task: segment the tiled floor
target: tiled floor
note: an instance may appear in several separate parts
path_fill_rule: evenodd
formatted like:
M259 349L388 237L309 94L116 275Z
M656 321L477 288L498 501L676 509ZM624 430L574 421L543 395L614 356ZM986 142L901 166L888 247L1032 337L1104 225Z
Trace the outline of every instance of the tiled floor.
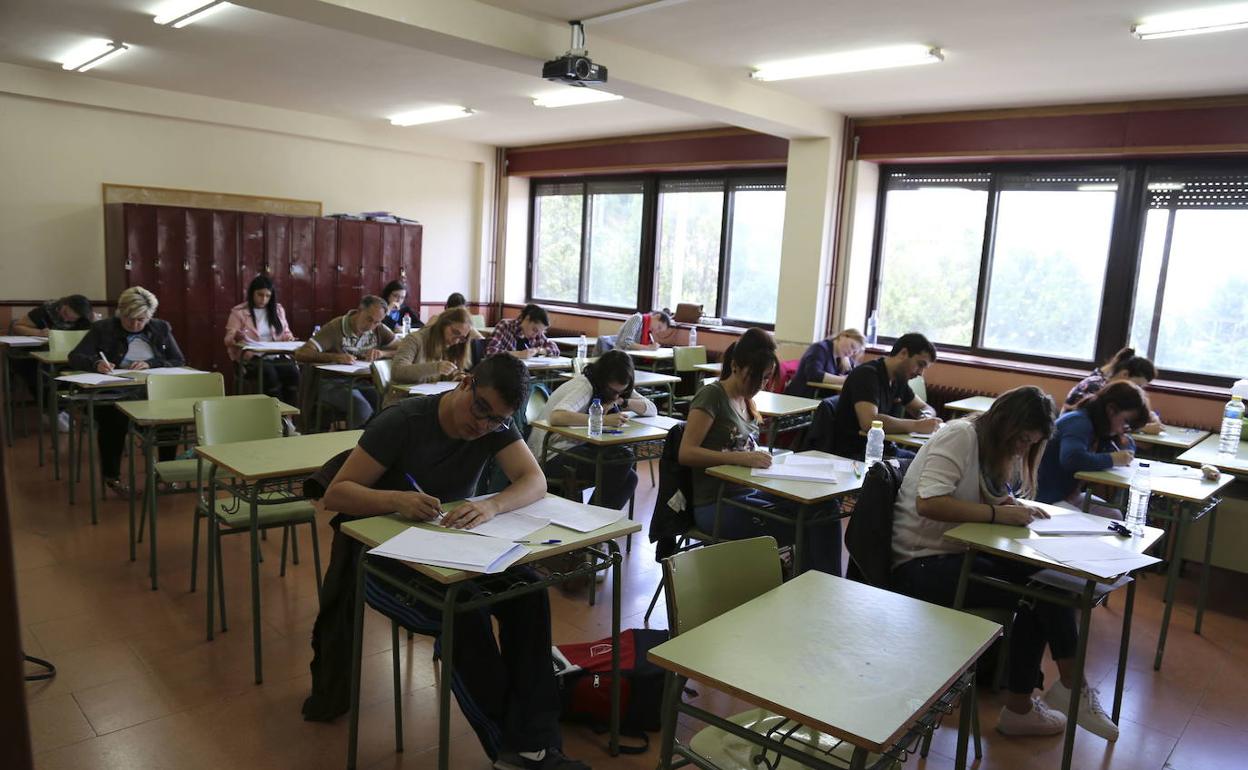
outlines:
M64 484L51 481L51 469L36 466L33 437L28 437L10 455L10 500L14 515L23 633L27 652L54 660L60 673L53 681L27 685L39 768L109 769L342 768L345 760L346 725L304 723L298 709L309 688L309 633L317 608L307 537L302 564L277 577L279 537L266 542L262 582L265 683L253 685L245 539L229 537L225 549L231 628L212 642L205 642L203 593L189 593L190 506L186 495L161 498L160 591L149 590L146 556L131 564L126 555L126 504L112 497L102 505L100 525L91 527L86 503L68 506ZM1113 745L1080 730L1076 747L1075 768L1199 770L1248 766L1248 636L1248 575L1216 573L1203 637L1192 634L1195 570L1181 588L1163 671L1154 674L1151 663L1161 611L1159 576L1145 577L1138 595L1120 741ZM388 625L370 611L366 623L360 768L435 767L435 669L430 660L431 642L418 636L404 651L406 753L394 754ZM991 730L1001 701L986 691L980 700L985 731L983 768L1057 768L1061 754L1061 738L1008 739ZM555 641L583 641L609 633L609 601L590 609L583 597L552 596ZM660 573L643 535L625 562L623 626L638 626ZM1095 612L1088 675L1110 696L1121 604ZM653 769L658 752L612 759L603 751L603 739L586 728L565 728L566 751L599 767ZM464 720L454 711L453 767L485 770L489 765ZM911 767L951 767L955 730L941 729L927 761L911 760ZM741 710L731 699L698 686L701 701L722 714ZM643 523L652 507L654 493L643 468L637 508ZM652 625L665 626L661 604ZM329 544L330 531L322 524L322 543Z

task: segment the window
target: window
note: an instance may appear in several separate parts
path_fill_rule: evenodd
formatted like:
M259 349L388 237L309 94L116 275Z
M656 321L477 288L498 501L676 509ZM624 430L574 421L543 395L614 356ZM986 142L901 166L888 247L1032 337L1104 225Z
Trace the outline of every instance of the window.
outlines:
M1132 345L1149 356L1164 370L1236 378L1248 375L1248 350L1242 345L1248 331L1248 173L1180 170L1151 173L1147 186L1146 210L1131 329Z
M621 310L674 308L681 303L702 304L705 314L738 324L775 325L784 211L784 177L772 171L763 173L709 174L692 177L675 175L541 182L533 184L530 295L535 301L583 305Z

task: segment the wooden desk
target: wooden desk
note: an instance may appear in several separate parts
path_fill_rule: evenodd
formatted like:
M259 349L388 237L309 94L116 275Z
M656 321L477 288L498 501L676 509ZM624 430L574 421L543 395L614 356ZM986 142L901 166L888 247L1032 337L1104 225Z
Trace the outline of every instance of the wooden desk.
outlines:
M1200 635L1207 594L1217 513L1221 499L1214 496L1236 479L1224 473L1218 481L1197 478L1159 477L1151 479L1150 517L1174 523L1173 542L1167 544L1171 553L1168 566L1165 593L1165 605L1154 663L1154 670L1160 669L1182 563L1182 556L1190 526L1205 516L1209 516L1203 565L1197 601L1195 633ZM1076 472L1076 479L1113 488L1122 496L1130 488L1130 481L1113 472ZM1171 506L1154 505L1159 497L1169 501ZM1091 495L1085 494L1084 511L1090 507ZM1126 505L1124 500L1121 508L1125 511Z
M547 337L548 341L555 343L561 350L567 350L574 353L579 345L580 336L562 336L560 337ZM596 337L591 339L589 335L586 335L587 353L591 352L592 347L596 344Z
M215 501L220 487L231 492L250 509L251 592L255 683L262 682L261 630L258 560L259 540L258 520L262 494L269 490L282 489L287 481L296 483L317 470L332 457L357 445L363 431L354 430L195 447L195 454L211 465L208 475L208 500ZM211 548L209 550L206 589L208 640L213 637L215 579ZM301 494L291 494L284 502L302 499ZM209 521L213 522L215 517L209 508Z
M674 367L674 348L668 347L661 347L653 350L643 349L632 349L624 351L639 365L647 365L653 371L657 371L661 368L670 369Z
M830 383L822 381L811 381L806 383L807 386L818 390L828 391L832 393L839 393L843 388L843 383Z
M68 351L36 351L31 354L37 363L36 382L36 400L43 417L38 421L37 426L39 465L43 467L44 459L43 443L44 439L44 425L46 421L51 434L49 438L52 447L54 471L54 480L60 480L59 429L57 420L58 408L58 388L55 382L55 378L62 368L68 365Z
M13 427L14 421L13 386L10 368L10 360L13 356L11 351L27 351L47 346L47 338L19 335L0 336L0 390L2 390L5 407L5 421L4 425L5 439L9 447L13 447Z
M1195 446L1210 436L1210 432L1199 429L1162 425L1162 433L1156 434L1137 432L1129 434L1137 445L1147 445L1179 452L1185 451Z
M918 436L908 433L900 434L886 434L885 439L898 445L916 450L925 445L931 436Z
M760 413L768 423L768 447L775 447L775 440L778 433L801 429L809 425L814 412L820 404L819 400L774 393L767 391L759 391L753 399Z
M152 590L158 590L157 552L156 449L162 445L170 445L168 441L161 442L157 430L162 427L194 425L194 405L202 401L219 399L193 398L179 398L162 400L140 400L119 402L116 407L130 418L127 434L128 450L129 516L129 560L136 561L136 538L135 519L137 496L135 461L135 440L142 442L145 461L145 496L144 503L149 532L149 568ZM298 415L299 409L279 401L283 417ZM221 398L254 398L254 396L226 396Z
M636 370L634 374L634 387L638 390L646 389L651 391L658 390L666 390L667 415L672 416L675 397L675 386L681 382L681 378L673 375L663 374L642 370ZM572 372L562 372L557 376L563 380L571 380L577 375Z
M351 392L362 379L371 382L372 374L371 364L360 367L349 373L332 367L344 366L341 364L317 364L311 369L315 378L310 389L315 400L313 423L310 427L305 425L304 430L308 432L321 431L323 411L323 396L321 384L321 378L329 379L331 387L334 380L346 383ZM353 393L347 395L346 425L349 429L353 420L354 404ZM378 400L384 399L385 393L378 393Z
M253 353L262 358L269 356L284 356L289 357L305 343L299 340L284 341L249 342L243 346L243 351ZM245 355L240 355L238 362L238 379L237 392L242 394L246 359ZM260 365L257 369L257 393L264 394L264 367Z
M862 485L862 462L854 462L855 474L846 480L835 483L826 483L767 478L752 475L751 468L733 465L714 466L705 470L706 475L721 481L717 499L716 525L710 534L718 538L718 522L724 505L745 510L754 515L795 526L793 553L794 573L802 571L804 556L804 538L806 526L837 526L842 514L824 516L808 520L808 516L821 505L858 492ZM799 504L797 515L793 516L762 508L725 496L730 484L756 489ZM804 456L832 459L834 455L812 450L799 453Z
M87 444L88 460L89 495L92 525L98 524L98 500L101 493L100 485L102 481L98 476L97 459L96 425L94 415L97 401L114 400L136 395L146 388L146 381L140 378L97 384L66 383L67 397L71 402L78 401L84 403L88 432ZM76 484L82 472L75 460L75 443L78 435L74 423L74 413L71 409L71 420L67 452L68 472L67 477L69 502L74 505ZM54 433L54 445L59 439Z
M1053 560L1017 540L1022 538L1035 539L1042 537L1027 528L995 524L965 523L947 531L943 536L966 547L954 605L959 610L963 605L967 586L972 579L1025 597L1075 608L1080 612L1074 678L1082 682L1091 627L1091 609L1110 591L1126 585L1127 593L1122 626L1112 717L1115 722L1119 720L1136 583L1126 573L1106 580ZM1070 587L1063 586L1060 579L1046 584L1062 586L1056 589L1017 584L989 577L972 575L974 560L977 553L984 553L1032 565L1069 582ZM1146 526L1144 536L1126 538L1110 534L1097 540L1136 553L1146 553L1164 533L1159 529ZM1077 720L1069 719L1066 728L1061 770L1070 770ZM1077 715L1081 688L1073 688L1068 713ZM1048 506L1054 516L1065 515L1067 511Z
M679 705L679 693L690 678L855 746L850 768L864 768L868 752L884 752L915 743L927 730L914 728L953 688L962 694L970 685L973 664L1001 633L1001 626L978 617L822 573L808 572L650 650L649 659L668 671L660 768L670 767L673 750L687 758L691 753L674 740L677 710L727 730L724 720L694 707ZM971 704L964 693L958 744L959 765L963 764ZM760 734L746 733L765 748L772 748Z
M973 396L962 399L945 404L945 408L952 411L973 414L987 411L995 401L995 397L989 396Z
M510 570L494 576L410 562L400 562L413 570L414 585L397 581L376 566L384 557L361 557L357 571L351 681L351 711L349 727L347 768L354 770L357 756L365 578L369 577L403 593L412 600L441 611L441 672L454 672L453 620L455 613L477 609L527 593L544 590L567 580L588 576L608 569L612 571L612 611L613 673L618 672L619 656L621 578L620 565L622 559L614 539L640 531L640 524L625 519L585 534L551 524L530 536L530 540L562 540L557 545L527 545L528 553L518 561L516 567L564 553L583 550L590 561L578 568L537 580ZM343 524L341 532L371 548L402 532L406 527L417 526L473 537L470 533L410 522L395 515L354 520ZM438 679L438 769L449 768L451 675ZM609 750L614 756L619 751L619 675L612 676ZM397 750L402 750L401 692L395 688ZM476 598L461 600L459 594L469 581L476 581L485 589ZM398 627L392 621L393 663L397 675L399 660ZM605 552L594 547L606 544Z
M1183 453L1177 458L1178 462L1197 466L1209 463L1225 473L1241 474L1248 477L1248 441L1241 441L1235 454L1219 453L1220 436L1215 434L1207 437L1191 448Z

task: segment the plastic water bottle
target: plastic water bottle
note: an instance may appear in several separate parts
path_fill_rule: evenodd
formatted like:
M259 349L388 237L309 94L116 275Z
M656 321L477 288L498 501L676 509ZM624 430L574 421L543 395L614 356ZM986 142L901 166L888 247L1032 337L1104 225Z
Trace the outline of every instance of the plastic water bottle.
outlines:
M600 399L594 398L589 408L588 427L588 436L593 438L600 437L603 431L603 419L604 411Z
M877 341L878 311L873 310L866 322L866 341L868 345L875 345Z
M691 326L689 331L688 340L688 346L692 347L697 346L697 328Z
M582 333L577 342L576 357L573 363L574 371L579 374L583 368L587 357L588 347L587 337Z
M1132 534L1137 536L1143 535L1146 522L1151 491L1151 474L1149 461L1140 461L1131 479L1128 505L1125 516L1125 524Z
M1245 407L1241 396L1237 394L1225 405L1219 444L1219 453L1236 454L1239 448L1243 427L1243 419L1245 411Z
M311 336L315 337L319 332L321 328L321 325L314 325L312 329L312 334Z
M404 336L408 335L411 331L411 319L409 315L404 315L402 322L402 332Z
M883 457L885 436L882 421L877 420L872 422L872 426L867 435L867 441L865 455L865 468L869 469L876 463L882 461Z

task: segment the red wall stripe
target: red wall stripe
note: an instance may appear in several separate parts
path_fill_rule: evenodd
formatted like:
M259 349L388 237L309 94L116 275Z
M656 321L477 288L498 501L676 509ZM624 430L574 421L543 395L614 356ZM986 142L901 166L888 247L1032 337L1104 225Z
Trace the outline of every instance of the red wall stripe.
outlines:
M788 140L751 131L721 135L666 136L647 141L644 137L601 143L512 149L507 151L508 175L537 176L580 173L587 169L619 173L686 165L693 167L778 164L783 166L787 162Z

